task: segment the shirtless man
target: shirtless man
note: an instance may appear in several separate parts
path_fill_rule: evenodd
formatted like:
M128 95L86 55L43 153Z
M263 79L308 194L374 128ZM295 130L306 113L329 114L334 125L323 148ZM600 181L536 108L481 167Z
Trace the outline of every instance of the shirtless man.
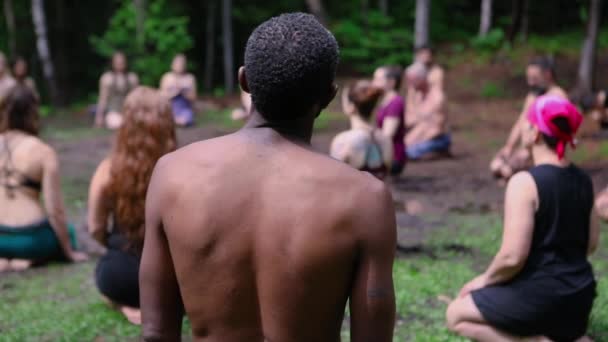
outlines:
M10 74L5 55L0 51L0 104L5 98L11 89L16 85L16 81Z
M339 341L346 302L350 303L352 341L392 341L395 313L392 267L396 242L395 215L390 193L384 184L373 176L313 151L310 144L314 120L335 96L337 89L334 80L338 57L338 46L333 36L310 14L294 13L272 18L255 29L247 43L244 66L239 70L239 81L243 90L252 94L253 106L251 117L243 129L234 134L189 145L161 159L152 177L146 204L146 233L140 272L141 302L144 339L148 341L179 341L183 311L188 316L195 341Z
M566 92L556 84L554 67L552 61L547 58L539 57L532 60L528 65L526 71L526 75L529 91L524 102L523 109L511 131L505 146L496 155L490 165L491 172L500 180L505 181L509 179L515 173L529 168L532 164L530 152L521 145L522 129L526 127L527 121L526 117L529 107L534 101L538 97L545 94L556 95L566 99L568 98Z
M442 87L435 85L431 85L427 67L420 63L416 62L406 70L406 75L409 88L413 98L408 110L409 116L406 116L406 124L408 131L405 138L407 149L407 155L410 160L418 160L426 157L446 155L450 154L451 138L448 128L445 104L446 100Z
M444 83L444 71L442 67L435 62L434 57L434 51L429 45L423 45L416 48L414 58L415 62L419 62L425 65L428 70L428 80L431 86L437 86L443 89Z
M603 131L608 130L608 89L603 89L605 90L600 90L595 93L583 97L580 104L582 108L586 114L590 114L591 118L598 124Z

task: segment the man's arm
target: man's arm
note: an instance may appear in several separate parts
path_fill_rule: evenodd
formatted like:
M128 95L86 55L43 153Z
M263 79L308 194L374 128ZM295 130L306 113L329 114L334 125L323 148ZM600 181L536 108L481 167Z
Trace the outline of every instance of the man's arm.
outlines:
M359 260L356 271L354 284L350 297L351 325L351 338L353 342L368 341L392 341L395 318L395 299L392 273L396 241L396 224L391 195L382 182L374 180L372 188L366 191L370 203L366 203L368 210L359 211L362 215L357 218L361 224Z
M520 140L521 136L521 131L522 125L526 122L526 118L529 108L535 100L535 96L528 95L525 100L523 108L516 122L512 128L504 148L503 147L504 152L510 156L517 144Z
M143 337L144 341L181 341L181 330L183 314L183 306L167 238L163 229L162 216L163 205L169 201L167 194L164 190L167 180L164 164L161 158L153 174L147 194L146 203L146 224L144 245L139 273L140 297L142 317Z

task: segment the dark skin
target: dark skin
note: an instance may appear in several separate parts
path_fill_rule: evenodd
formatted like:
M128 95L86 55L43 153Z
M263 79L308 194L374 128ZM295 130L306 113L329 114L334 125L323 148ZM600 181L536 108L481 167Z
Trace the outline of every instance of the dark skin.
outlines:
M288 122L289 126L271 123L255 112L245 128L234 134L190 145L162 158L154 171L147 196L146 211L146 234L140 272L141 305L144 341L175 341L180 339L183 312L189 317L195 341L338 341L346 303L350 299L352 341L392 341L395 314L395 303L392 273L396 236L395 216L390 193L384 184L369 174L360 172L311 150L310 141L314 120L335 95L337 87L332 86L325 96L300 120ZM244 71L241 67L239 77L242 89L249 92Z

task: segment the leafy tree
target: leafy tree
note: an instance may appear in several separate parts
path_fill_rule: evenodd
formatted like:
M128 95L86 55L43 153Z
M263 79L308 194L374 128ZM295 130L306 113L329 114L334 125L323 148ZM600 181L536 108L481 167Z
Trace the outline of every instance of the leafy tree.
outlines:
M333 27L333 31L340 44L342 62L353 66L358 71L368 73L381 65L407 65L411 60L412 56L411 49L413 36L412 31L397 24L393 18L385 16L380 11L370 11L365 19L367 24L365 28L362 23L364 19L360 16L353 19L345 19L339 22Z
M139 76L143 84L156 85L163 73L167 71L171 61L175 54L185 52L192 47L193 41L187 30L189 20L187 16L177 14L174 8L170 7L166 0L148 0L144 25L143 39L144 45L140 48L135 42L137 23L136 9L132 1L125 0L112 17L108 28L102 36L90 36L90 43L97 53L102 56L108 58L117 50L125 52L130 59L130 66Z

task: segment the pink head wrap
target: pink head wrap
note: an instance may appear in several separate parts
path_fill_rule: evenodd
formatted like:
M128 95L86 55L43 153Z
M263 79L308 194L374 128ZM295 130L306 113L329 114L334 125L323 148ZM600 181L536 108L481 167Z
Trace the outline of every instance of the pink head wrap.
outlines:
M558 141L556 151L560 160L564 157L566 147L568 143L575 149L574 137L580 126L583 120L583 117L574 105L569 101L558 96L552 95L547 95L537 98L530 108L527 114L528 120L540 130L545 135L556 138ZM554 124L553 120L559 117L566 119L571 130L571 134L563 132Z

